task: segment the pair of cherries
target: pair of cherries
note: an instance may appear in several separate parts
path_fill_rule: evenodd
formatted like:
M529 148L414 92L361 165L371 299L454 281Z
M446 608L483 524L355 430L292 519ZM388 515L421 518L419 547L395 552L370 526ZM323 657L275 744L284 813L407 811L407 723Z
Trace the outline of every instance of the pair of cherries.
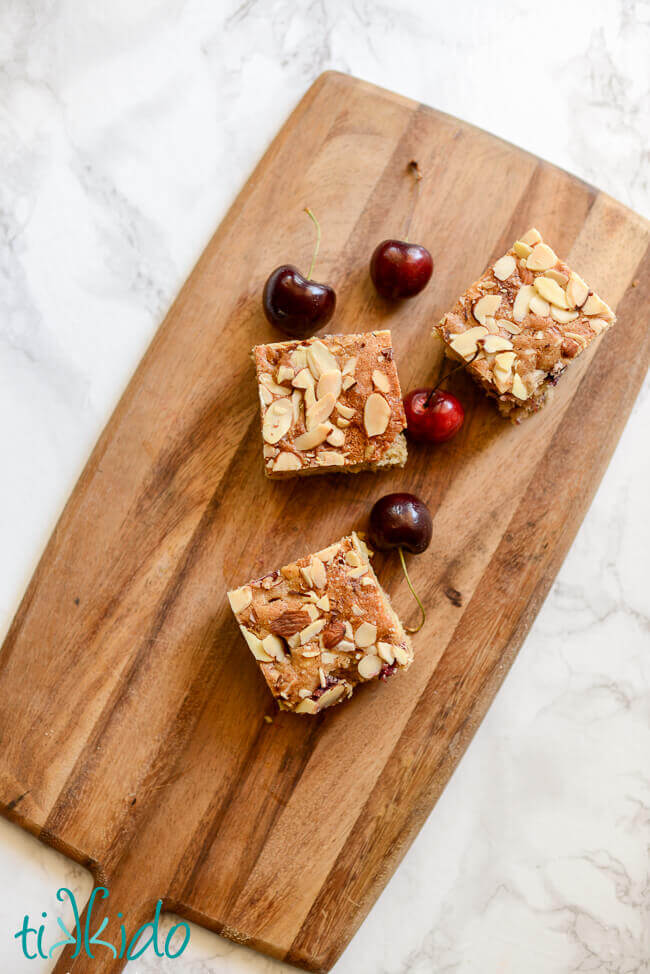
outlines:
M285 264L276 268L267 279L263 293L263 306L268 321L290 336L301 338L308 337L327 323L333 315L336 304L336 293L330 285L316 282L311 277L319 248L321 235L320 226L310 209L305 210L316 226L317 239L309 271L306 277L293 265ZM421 245L395 239L386 239L377 246L370 261L370 276L377 291L383 298L396 300L412 297L421 292L431 278L433 267L432 254ZM441 443L451 439L458 431L464 422L464 410L459 400L449 392L434 388L419 388L408 393L404 400L408 431L413 438L424 442Z

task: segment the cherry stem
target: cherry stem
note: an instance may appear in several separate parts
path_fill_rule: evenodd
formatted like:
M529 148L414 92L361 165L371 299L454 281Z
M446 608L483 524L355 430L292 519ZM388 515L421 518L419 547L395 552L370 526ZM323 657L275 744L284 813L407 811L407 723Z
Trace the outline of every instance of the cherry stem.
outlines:
M305 211L315 225L317 233L317 237L315 247L307 277L308 281L311 278L315 263L319 250L321 238L321 230L319 222L309 207L305 207Z
M407 569L403 550L400 546L398 550L401 563L404 574L409 588L420 609L421 615L421 619L419 625L416 627L405 627L406 633L413 634L419 632L424 624L426 617L426 612L412 584Z
M461 363L456 366L449 372L440 379L436 386L432 389L425 402L424 409L428 408L431 400L442 384L444 382L459 370L464 368L473 362L479 354L480 350L478 346L476 351L470 359Z
M415 190L411 209L406 226L406 232L404 238L404 243L409 243L409 238L410 228L418 198L420 186L419 187L420 180L423 178L417 160L411 160L407 166L407 171L414 177L414 188Z

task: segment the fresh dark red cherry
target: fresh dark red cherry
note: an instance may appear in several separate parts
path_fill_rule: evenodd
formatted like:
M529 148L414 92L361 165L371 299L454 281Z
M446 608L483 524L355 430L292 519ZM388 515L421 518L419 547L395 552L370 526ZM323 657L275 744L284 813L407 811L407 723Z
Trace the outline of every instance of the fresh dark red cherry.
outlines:
M414 554L419 554L426 550L432 539L432 518L427 505L414 494L398 492L385 495L374 504L370 515L369 538L371 545L380 550L397 549L407 584L420 609L421 617L419 625L414 628L406 627L407 632L414 633L422 629L426 616L425 609L411 582L405 562L404 550Z
M379 244L373 253L370 264L370 274L376 289L381 296L391 299L406 298L414 296L422 291L430 279L433 269L433 260L429 251L423 246L393 239L388 239Z
M380 550L400 548L415 554L421 553L429 546L432 536L432 518L427 505L414 494L398 492L385 495L376 502L371 511L370 520L370 543Z
M404 399L404 405L409 436L415 439L432 443L443 443L455 436L463 424L464 418L464 409L457 397L447 391L429 388L421 388L410 391Z
M307 207L306 211L317 228L317 240L309 271L306 277L294 266L286 264L276 268L267 279L263 293L263 308L268 321L287 334L299 338L310 336L325 325L331 318L335 310L336 296L334 289L328 285L310 280L319 247L321 234L319 223Z

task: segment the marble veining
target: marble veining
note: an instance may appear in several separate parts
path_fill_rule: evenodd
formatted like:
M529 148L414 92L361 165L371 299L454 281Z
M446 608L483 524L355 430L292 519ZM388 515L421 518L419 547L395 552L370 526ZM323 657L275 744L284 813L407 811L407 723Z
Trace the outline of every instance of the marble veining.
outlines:
M3 452L3 543L0 547L0 628L5 632L36 561L85 459L168 305L253 165L308 84L327 67L347 71L478 124L584 177L647 216L650 212L650 4L645 0L549 0L538 8L520 0L437 4L427 0L221 0L146 0L91 4L78 0L1 0L0 5L0 440ZM589 514L509 677L435 810L337 967L339 974L563 974L567 971L636 974L650 971L650 696L647 485L650 481L647 440L650 392L645 386ZM69 884L81 901L90 891L89 875L0 819L0 969L45 974L52 963L23 960L12 937L26 911L56 913L56 889ZM268 974L285 966L193 927L191 944L180 962L144 957L128 967L129 973Z

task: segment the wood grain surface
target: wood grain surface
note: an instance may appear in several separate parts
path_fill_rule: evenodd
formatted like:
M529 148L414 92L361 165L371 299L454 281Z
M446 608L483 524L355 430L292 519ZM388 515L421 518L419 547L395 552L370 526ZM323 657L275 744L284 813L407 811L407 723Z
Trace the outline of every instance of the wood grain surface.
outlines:
M0 807L5 815L83 864L111 890L108 913L123 912L130 931L152 916L155 903L263 952L315 971L328 971L355 932L431 809L491 702L557 573L609 460L647 368L648 227L641 219L587 184L465 123L348 77L328 72L312 86L268 150L208 246L157 333L86 466L38 566L0 654ZM532 224L618 310L619 323L563 376L550 407L518 427L508 424L462 374L449 383L466 404L467 418L459 437L440 448L412 445L405 470L272 483L263 477L256 391L249 356L251 345L277 338L262 314L260 297L266 275L278 263L310 264L313 227L301 211L308 204L323 223L323 244L314 277L334 284L339 300L331 332L391 328L403 389L432 382L443 364L430 327L483 268ZM427 553L410 561L412 576L429 609L426 627L415 639L416 660L407 675L364 688L350 702L314 719L278 714L224 597L226 589L363 527L375 498L405 488L425 498L434 514L434 541ZM437 266L431 284L420 297L400 305L380 301L368 281L368 259L377 241L407 234L431 249ZM376 569L403 617L413 608L395 559L376 556ZM64 954L55 970L99 974L120 970L124 963L99 950L96 961ZM423 174L417 193L405 167L416 158ZM117 919L101 936L117 939Z

